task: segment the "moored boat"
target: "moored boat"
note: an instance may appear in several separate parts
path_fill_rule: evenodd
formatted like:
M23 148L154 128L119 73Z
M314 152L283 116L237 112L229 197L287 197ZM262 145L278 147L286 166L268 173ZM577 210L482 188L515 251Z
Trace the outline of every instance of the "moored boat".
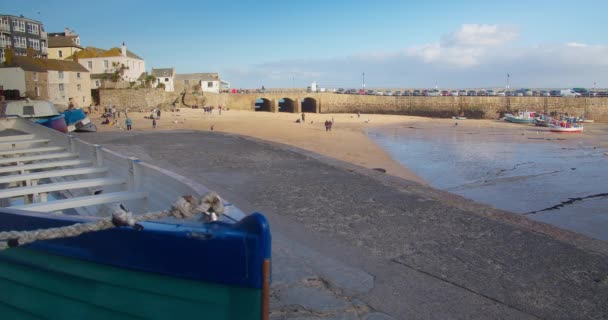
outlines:
M24 99L20 100L5 100L0 102L0 117L12 116L16 116L28 119L42 125L66 134L68 131L67 123L64 115L58 112L54 104L48 101L42 100L37 100Z
M96 126L92 123L88 117L82 109L75 108L73 109L68 109L62 113L65 117L69 132L77 131L78 132L96 132L97 130Z
M509 113L505 114L504 119L506 121L514 123L533 123L536 116L534 112L524 111L526 112L520 112L516 115L515 115Z
M43 318L66 319L167 319L171 318L232 319L267 319L270 275L270 230L265 217L258 213L245 215L233 205L212 194L205 188L176 174L49 129L17 117L0 118L0 250L0 297L0 319ZM76 235L59 230L85 228L77 223L90 225L107 224L110 228ZM182 219L174 212L182 212L183 199L191 199L198 204L189 218ZM133 217L128 226L114 221L117 210L123 213L134 212ZM173 216L151 221L146 219L159 213ZM213 199L207 207L203 206L205 199ZM44 230L44 233L27 233L32 230ZM41 234L58 236L54 238L44 238ZM219 214L217 221L206 222Z
M583 125L579 123L566 121L563 121L557 124L550 124L549 127L551 132L570 133L582 133L584 129Z

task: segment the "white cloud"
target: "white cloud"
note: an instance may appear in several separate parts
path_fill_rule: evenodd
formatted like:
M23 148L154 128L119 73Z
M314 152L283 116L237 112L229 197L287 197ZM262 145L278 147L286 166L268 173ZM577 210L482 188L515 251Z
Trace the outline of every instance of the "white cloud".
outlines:
M321 86L334 87L360 87L362 71L366 73L366 83L368 87L433 87L436 81L440 86L458 88L471 87L504 86L506 73L511 73L512 86L529 87L557 87L590 86L596 81L599 87L608 87L608 45L604 44L593 45L566 41L562 43L543 43L527 46L518 46L515 40L520 36L516 28L496 25L481 25L469 24L462 26L457 30L440 38L437 42L411 46L391 52L374 51L361 53L349 56L310 60L304 59L280 61L242 68L224 70L224 76L234 84L241 83L243 87L256 87L264 84L268 87L290 87L294 77L298 86L308 85L313 81L317 81Z

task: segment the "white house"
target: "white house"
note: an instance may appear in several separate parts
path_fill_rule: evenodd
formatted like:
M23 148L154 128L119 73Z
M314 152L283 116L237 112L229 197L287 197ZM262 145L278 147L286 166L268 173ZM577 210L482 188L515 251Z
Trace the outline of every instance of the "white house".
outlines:
M146 71L145 60L127 49L126 45L123 43L121 48L116 47L106 50L93 47L88 47L75 53L72 57L73 60L78 62L90 72L92 79L91 87L96 88L100 86L95 83L96 80L108 80L115 76L121 81L132 82L137 81L141 74Z
M221 80L218 73L194 73L190 74L175 74L175 80L176 84L183 87L187 89L193 89L197 86L200 86L200 90L204 92L210 92L219 93L221 88L225 88L226 84L230 85L228 82Z
M168 68L156 69L152 68L151 73L156 79L155 87L158 87L161 83L165 86L165 91L169 92L173 92L175 89L174 83L175 81L175 68Z

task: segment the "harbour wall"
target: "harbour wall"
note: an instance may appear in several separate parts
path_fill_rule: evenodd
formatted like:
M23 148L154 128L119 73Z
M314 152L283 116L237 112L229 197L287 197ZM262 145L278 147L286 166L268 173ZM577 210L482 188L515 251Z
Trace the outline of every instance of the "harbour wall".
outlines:
M267 106L264 110L272 112L288 112L299 113L303 111L321 113L357 113L397 114L445 118L458 115L480 119L496 119L505 113L528 110L549 114L553 112L582 116L601 122L608 122L608 98L532 97L502 97L496 96L478 97L458 96L460 97L389 96L346 95L342 94L294 92L274 93L223 94L205 93L188 93L182 98L179 92L166 92L161 89L114 89L112 90L100 90L100 102L102 106L115 105L120 109L126 107L147 110L154 107L169 108L175 103L179 107L198 105L222 106L232 109L256 111L256 101L263 101Z

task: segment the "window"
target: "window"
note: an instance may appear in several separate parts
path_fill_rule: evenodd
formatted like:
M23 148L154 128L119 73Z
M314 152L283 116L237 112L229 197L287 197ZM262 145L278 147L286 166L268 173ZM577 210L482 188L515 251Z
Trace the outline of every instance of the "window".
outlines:
M104 68L107 68L105 69L109 68L109 64L108 60L104 60Z
M100 82L101 81L97 80L95 82L96 87L99 87L100 86Z
M91 70L92 70L93 66L92 61L88 61L87 63L88 65L88 69Z
M33 80L36 81L38 80L38 77L37 72L33 72L32 77Z
M77 75L77 78L81 78L81 74L79 73L75 74Z
M165 82L169 82L169 78L165 78Z
M62 71L58 71L58 78L60 79L64 79L64 72Z
M58 55L61 59L63 57L62 50L58 50Z
M208 88L212 88L213 86L213 82L208 82L207 84Z
M64 91L64 85L63 84L59 84L59 91Z
M36 97L40 96L39 91L39 87L35 87L35 95Z
M25 32L25 23L26 22L14 19L12 20L13 24L13 30L16 31L21 32Z
M81 86L79 83L77 86L77 91L81 91Z
M30 38L28 40L29 47L34 48L36 50L40 50L40 44L39 40Z
M14 39L14 46L18 48L26 48L26 39L25 37L15 36Z
M27 29L28 33L37 34L39 34L39 28L37 24L27 23Z
M23 115L31 115L31 116L35 115L35 111L33 106L23 106Z

